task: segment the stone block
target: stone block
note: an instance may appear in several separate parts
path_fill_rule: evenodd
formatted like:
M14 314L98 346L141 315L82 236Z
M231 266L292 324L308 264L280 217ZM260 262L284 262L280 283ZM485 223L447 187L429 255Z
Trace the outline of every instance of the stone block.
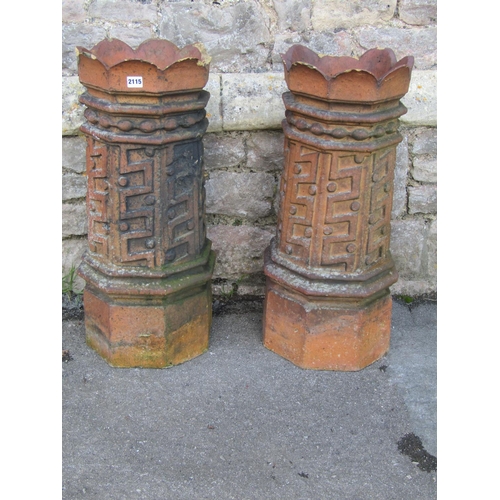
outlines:
M435 214L437 211L437 189L435 185L429 185L413 186L408 187L409 199L408 205L410 214L422 213L427 214Z
M272 204L275 188L275 181L272 175L260 172L256 173L239 173L220 171L210 172L210 177L206 182L206 213L219 214L245 218L243 219L255 220L272 214Z
M430 159L423 157L416 156L413 161L413 166L412 175L414 179L418 181L425 182L433 183L437 182L437 161L434 159Z
M78 199L85 198L87 190L87 180L86 176L80 175L67 174L62 176L62 200L65 201Z
M78 97L85 91L84 87L80 84L78 77L63 77L62 82L62 135L73 136L79 134L79 129L84 120L83 114L84 110L83 106L78 101Z
M408 112L400 118L402 124L410 126L422 126L437 127L437 72L432 70L426 71L420 71L416 70L412 72L412 76L408 93L401 99L402 103L408 108Z
M222 131L222 126L223 124L221 110L221 75L214 73L210 73L208 81L204 89L210 93L210 98L206 107L206 116L209 122L207 132L215 132Z
M134 25L133 30L128 26L115 25L110 28L109 34L110 38L116 38L124 42L133 48L137 48L142 42L151 38L156 38L151 26Z
M95 26L87 24L76 24L62 25L62 67L64 76L71 76L77 74L77 60L75 50L76 46L82 46L89 49L106 37L106 31L104 27L100 26Z
M408 24L415 25L424 25L435 24L437 20L437 0L399 0L399 16L402 21Z
M68 274L72 267L77 268L81 261L82 256L88 247L87 238L75 238L73 239L67 239L62 241L62 274L63 276ZM79 291L83 290L85 283L83 279L76 275L75 282L74 291Z
M86 139L82 136L74 136L72 137L64 137L62 141L62 168L80 174L86 172Z
M395 220L391 221L391 241L390 248L396 267L401 279L406 279L420 277L422 269L422 258L427 235L427 226L425 221L417 219L416 220L409 219L405 220Z
M71 204L63 203L62 206L62 233L63 237L86 235L88 230L87 221L86 206L84 202L80 203Z
M73 267L77 268L81 261L83 253L87 250L88 246L87 239L85 238L75 238L71 239L67 239L62 241L62 270L64 275Z
M435 280L436 280L437 276L437 220L433 220L430 225L428 238L427 241L427 275Z
M297 32L297 31L301 32L307 30L311 27L311 8L312 0L273 0L273 5L277 15L277 24L280 31L288 30Z
M391 286L391 295L404 295L412 297L417 297L422 295L431 293L436 292L436 285L434 280L428 279L408 279L400 277L400 279L395 284Z
M394 27L374 28L376 27L367 27L359 28L356 32L361 47L365 50L377 47L382 48L391 48L395 53L398 60L408 55L412 55L415 59L414 69L423 70L433 69L437 63L437 31L435 27L406 29Z
M285 109L282 99L282 95L287 89L285 81L282 73L264 73L260 74L222 74L222 104L223 126L224 130L246 130L281 129L281 123L285 115Z
M131 22L148 22L152 23L156 22L158 16L156 2L149 1L123 0L95 0L89 4L89 17L97 19L102 19L108 22L120 21Z
M269 28L270 20L266 10L257 2L222 2L218 5L213 3L181 1L177 2L160 2L161 13L160 36L169 40L179 46L197 42L203 43L212 58L211 67L212 72L255 72L267 68L267 59L272 40Z
M74 23L81 22L85 20L87 15L85 8L86 0L62 0L62 21L65 23Z
M273 65L273 70L279 71L283 71L283 64L280 54L284 54L292 45L297 44L304 45L316 52L336 56L341 56L350 55L355 51L356 45L350 32L351 31L341 30L332 35L330 31L317 33L313 31L285 33L276 33L275 40L271 56Z
M214 278L236 279L243 275L249 275L263 272L263 254L265 249L269 244L276 231L269 229L263 229L249 225L233 226L218 225L207 228L207 236L212 242L212 248L216 254L216 263L214 273Z
M284 136L282 132L264 131L266 132L259 132L251 133L246 140L247 148L247 167L257 171L280 171L283 169L284 155Z
M204 149L204 161L205 169L209 170L225 168L234 168L244 163L245 159L245 149L243 135L239 133L231 133L227 134L206 134L203 139Z
M264 298L265 294L265 284L248 284L244 282L240 282L242 283L238 283L238 287L237 292L238 296L243 297L250 297L248 296L255 297Z
M379 25L388 21L394 16L397 0L360 0L349 2L342 0L315 0L312 9L312 23L314 30L319 31L333 30L340 28L351 28L355 26L366 25Z
M394 175L394 184L393 205L391 214L391 218L394 219L400 216L405 212L407 204L407 191L406 191L409 166L408 141L407 137L404 137L402 142L397 146L396 153L396 161Z
M412 153L415 155L437 155L437 128L419 128L414 131L410 140L411 144Z

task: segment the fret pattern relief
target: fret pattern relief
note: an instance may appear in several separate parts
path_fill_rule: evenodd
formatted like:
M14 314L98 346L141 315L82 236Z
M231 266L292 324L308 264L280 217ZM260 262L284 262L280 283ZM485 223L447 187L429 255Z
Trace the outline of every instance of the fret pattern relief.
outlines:
M316 191L316 181L318 169L318 160L319 152L290 142L287 144L289 157L286 164L291 171L287 173L284 170L281 183L282 206L280 212L282 219L281 251L290 256L294 260L308 262L313 232L313 216Z
M203 172L202 165L202 143L199 139L188 143L170 146L167 151L167 165L164 174L165 178L162 183L163 197L166 201L164 219L163 255L164 264L186 260L199 254L205 241Z
M99 257L121 265L153 268L187 260L200 254L206 240L206 230L204 222L205 195L202 164L203 146L201 140L169 145L162 148L129 146L105 146L89 138L88 160L89 193L88 197L89 249Z
M154 178L153 180L155 150L150 148L121 147L120 152L120 162L116 187L118 195L119 215L118 225L120 253L119 257L120 263L151 267L155 267L155 248L157 244L157 238L155 234L155 207L157 197L154 192Z
M322 234L321 257L319 264L335 268L343 272L352 272L358 267L359 251L356 250L361 246L361 220L365 203L363 194L364 174L369 167L370 160L353 154L343 156L339 154L332 157L328 177L326 181L326 208L321 229Z
M374 153L374 165L373 169L370 208L370 212L368 218L368 235L365 264L371 265L385 258L389 249L390 243L390 224L393 193L392 188L394 180L394 167L396 159L396 148L392 147Z
M281 181L281 205L278 232L278 249L287 261L306 268L323 268L342 273L350 273L374 264L385 257L389 248L390 218L392 203L393 167L395 160L395 147L386 148L374 153L349 153L338 151L322 151L288 140L286 149L288 173L284 171Z
M101 256L108 257L109 238L110 228L108 218L108 209L109 189L107 169L107 164L108 158L106 146L92 138L87 138L87 161L86 159L88 181L87 204L88 230L88 243L90 251Z

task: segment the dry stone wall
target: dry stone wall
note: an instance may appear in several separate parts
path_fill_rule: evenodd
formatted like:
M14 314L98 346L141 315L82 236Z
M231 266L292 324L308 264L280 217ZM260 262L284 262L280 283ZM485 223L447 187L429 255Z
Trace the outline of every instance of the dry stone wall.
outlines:
M83 122L83 109L77 98L84 90L78 81L75 46L90 48L105 37L118 38L135 47L148 38L166 38L179 46L202 41L212 58L210 78L206 88L212 95L206 110L211 124L204 139L207 201L208 235L218 256L214 277L214 293L226 293L237 282L239 295L263 295L264 287L262 253L275 233L278 179L283 167L283 136L280 125L285 113L281 95L286 91L280 54L297 42L320 53L358 57L369 48L391 47L399 58L411 54L416 58L410 91L403 100L409 112L401 118L403 141L398 147L392 226L391 250L401 277L391 289L393 293L415 296L436 291L437 215L437 130L436 98L437 74L436 36L436 0L202 0L63 0L62 5L62 160L62 260L63 274L79 262L86 245L87 227L85 205L86 186L85 169L85 142L78 129Z

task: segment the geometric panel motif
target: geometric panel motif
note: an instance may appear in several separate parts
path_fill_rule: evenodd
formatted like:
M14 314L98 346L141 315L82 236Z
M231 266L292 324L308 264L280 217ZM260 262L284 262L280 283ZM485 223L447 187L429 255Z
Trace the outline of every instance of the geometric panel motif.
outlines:
M107 170L107 147L89 136L87 142L87 175L88 181L87 204L88 232L88 243L90 251L104 257L108 257L109 238L110 226L109 226L107 205L109 196L109 188Z
M154 181L153 177L155 148L142 148L122 146L119 151L119 161L118 176L116 180L116 190L118 194L118 205L119 209L118 220L119 241L120 253L119 257L122 264L130 263L136 266L146 265L153 268L155 264L155 254L156 240L154 236L155 208L157 197L154 192Z
M390 237L390 223L392 206L393 184L396 147L394 146L379 151L374 154L374 162L372 178L370 209L368 217L368 234L365 265L370 265L374 264L385 257L389 249Z
M365 205L364 198L364 176L369 167L370 158L366 159L362 155L346 154L337 153L332 159L328 176L325 182L326 202L325 216L320 230L323 235L321 259L321 264L346 272L351 272L357 268L360 252L362 235L361 230L363 209Z
M202 167L203 149L202 141L198 139L194 141L169 146L166 151L166 168L163 174L162 187L163 200L165 200L165 212L163 218L163 236L162 247L164 264L186 260L191 256L199 254L205 241L203 169Z
M319 152L305 146L298 144L287 139L287 149L288 159L285 163L290 172L283 171L281 186L282 206L280 212L282 214L280 238L280 251L288 255L291 259L301 261L304 265L308 264L313 232L313 217L317 188L316 184L317 180Z
M359 252L355 249L363 247L360 220L363 214L365 178L371 159L365 155L348 154L334 151L322 152L288 140L288 159L285 163L291 171L284 173L282 180L282 210L283 218L281 222L282 230L280 234L280 251L298 264L315 267L323 266L343 272L353 271L358 264Z

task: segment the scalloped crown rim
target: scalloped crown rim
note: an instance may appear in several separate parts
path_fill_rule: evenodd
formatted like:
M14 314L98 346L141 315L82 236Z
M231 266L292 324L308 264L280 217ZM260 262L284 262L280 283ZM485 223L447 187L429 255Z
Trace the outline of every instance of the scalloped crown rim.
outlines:
M161 70L165 70L174 64L186 60L194 60L198 66L208 66L211 59L202 43L196 43L180 48L173 43L165 39L154 38L144 41L135 49L119 39L112 38L102 40L90 49L80 46L76 47L78 57L82 55L98 61L108 70L122 63L129 61L140 61L154 66ZM158 46L163 46L164 52L158 53Z
M367 51L358 58L347 56L339 56L321 55L302 45L297 44L290 47L286 53L280 55L287 72L290 72L295 65L302 65L308 67L318 72L327 80L332 80L336 78L340 75L356 71L369 74L374 77L379 85L389 74L402 67L407 67L410 73L412 71L414 60L413 56L406 56L397 62L393 49L388 48L380 49L371 49ZM383 72L377 71L376 62L381 63Z

